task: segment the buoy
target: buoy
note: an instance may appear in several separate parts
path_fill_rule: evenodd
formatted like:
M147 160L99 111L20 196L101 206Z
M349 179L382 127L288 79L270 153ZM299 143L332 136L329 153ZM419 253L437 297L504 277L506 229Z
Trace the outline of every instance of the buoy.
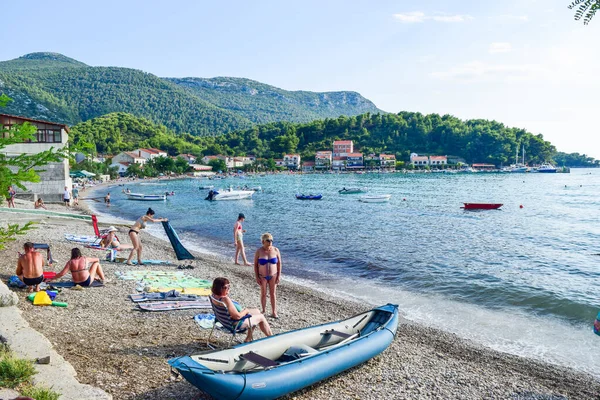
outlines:
M521 210L523 207L523 205L520 205Z
M406 198L403 198L403 201L406 201Z

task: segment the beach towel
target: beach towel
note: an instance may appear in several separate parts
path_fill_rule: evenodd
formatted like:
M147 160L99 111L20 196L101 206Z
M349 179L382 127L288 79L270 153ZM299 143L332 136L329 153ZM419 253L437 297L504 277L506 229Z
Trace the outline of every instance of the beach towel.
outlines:
M56 272L48 271L44 271L43 274L44 280L49 279L54 279L56 275Z
M211 313L203 313L201 314L197 314L194 318L195 323L202 329L212 329L212 328L215 323L215 315ZM220 325L219 321L217 324Z
M212 308L209 301L207 297L202 299L204 300L198 301L172 301L156 302L142 303L138 304L140 309L146 311L170 311L192 309L205 309L209 310Z
M164 229L175 252L176 256L178 260L190 260L195 258L182 244L177 234L168 221L163 221L162 224Z
M50 285L51 287L62 288L68 288L73 287L77 284L71 281L62 281L60 282L51 282ZM96 281L93 281L89 287L103 287L104 285L103 283L95 280Z
M175 265L173 262L165 260L147 259L145 259L141 261L143 264L152 265L163 265L170 266ZM116 257L112 262L124 264L126 264L126 259L121 257ZM137 261L133 260L130 262L134 265L137 265Z
M81 244L90 244L99 243L101 239L95 236L83 235L68 234L64 234L65 239L68 241Z
M200 296L209 296L211 293L211 288L183 287L174 287L183 294L190 294ZM173 287L160 287L146 286L144 287L138 287L137 291L143 291L149 293L158 293L165 292L169 290L173 289Z
M130 299L134 302L161 301L195 301L201 298L198 295L192 294L182 294L178 292L178 296L168 296L168 292L163 292L161 293L150 293L130 294Z

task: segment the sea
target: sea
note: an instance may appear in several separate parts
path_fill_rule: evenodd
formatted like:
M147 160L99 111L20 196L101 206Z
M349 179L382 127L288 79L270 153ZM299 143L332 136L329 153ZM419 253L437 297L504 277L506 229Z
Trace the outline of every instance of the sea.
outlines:
M346 174L284 174L249 177L233 177L220 180L197 179L169 180L109 186L96 190L99 197L111 192L111 207L98 203L94 206L98 212L130 220L137 219L151 206L159 217L167 217L188 249L220 256L224 262L232 262L234 254L233 227L239 213L244 213L246 254L251 262L262 233L270 232L282 254L284 279L369 305L396 303L406 319L450 332L496 350L569 367L600 376L600 336L593 333L593 324L600 307L600 169L572 169L571 173L551 174L530 173L418 174L386 173ZM199 188L208 185L218 188L261 187L250 200L205 202L208 190ZM338 194L343 187L368 188L368 194L392 194L389 203L364 203L359 201L360 195ZM136 193L155 194L174 191L175 195L162 202L131 201L121 192L126 188ZM460 208L466 203L502 203L500 210L470 211ZM295 194L323 194L322 201L302 201L295 199ZM149 233L166 238L160 224L150 224Z

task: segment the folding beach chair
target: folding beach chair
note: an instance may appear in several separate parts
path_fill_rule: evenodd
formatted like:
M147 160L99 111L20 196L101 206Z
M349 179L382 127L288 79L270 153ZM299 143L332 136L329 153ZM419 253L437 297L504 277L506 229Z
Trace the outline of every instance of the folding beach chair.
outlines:
M244 333L248 329L253 329L250 313L237 320L232 319L226 304L216 299L211 295L209 297L215 317L215 322L212 327L211 332L207 340L207 346L213 349L215 349L210 343L215 327L232 335L227 347L231 347L237 333ZM247 318L249 322L249 328L239 328ZM223 326L217 327L217 321Z

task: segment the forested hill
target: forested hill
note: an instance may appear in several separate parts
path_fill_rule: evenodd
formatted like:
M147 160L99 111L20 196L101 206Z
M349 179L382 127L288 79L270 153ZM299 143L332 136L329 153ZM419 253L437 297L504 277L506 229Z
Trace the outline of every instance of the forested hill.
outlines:
M214 137L195 137L188 135L177 135L163 126L156 125L145 119L122 113L111 114L76 125L71 130L70 141L79 147L93 148L95 152L112 154L141 147L156 147L168 151L170 155L189 153L200 155L225 154L234 156L252 154L262 158L280 158L286 153L301 153L303 158L310 160L318 150L331 150L332 140L347 139L354 141L356 151L367 154L384 152L394 154L399 161L408 161L411 152L463 157L468 163L477 162L508 165L513 162L516 149L525 146L527 163L532 164L555 160L562 165L576 165L565 161L565 154L556 153L554 146L542 137L518 128L510 128L496 121L480 120L463 120L447 115L401 112L397 114L365 114L357 116L313 121L307 124L283 122L264 124ZM573 153L568 160L581 160L587 166L594 161Z
M13 60L0 62L0 94L4 93L14 100L3 112L74 125L80 122L114 112L126 112L166 126L177 133L188 133L199 136L210 136L250 127L254 122L293 121L309 121L316 118L335 117L342 115L355 115L369 111L379 111L371 102L354 92L315 93L309 92L290 92L257 82L239 78L189 79L165 79L137 70L115 67L92 67L57 53L32 53Z
M112 67L91 67L55 53L34 53L17 59L0 63L0 91L14 99L3 112L65 123L71 125L112 112L127 112L163 124L177 132L188 132L195 135L213 135L251 126L251 121L237 114L217 107L191 94L174 84L150 74L132 69Z
M196 96L220 107L237 113L256 123L264 123L280 121L307 122L318 119L337 117L341 115L352 116L368 112L375 113L382 112L373 103L358 93L349 91L320 93L305 91L288 91L272 86L245 78L219 77L215 78L165 78L170 81L187 89Z

